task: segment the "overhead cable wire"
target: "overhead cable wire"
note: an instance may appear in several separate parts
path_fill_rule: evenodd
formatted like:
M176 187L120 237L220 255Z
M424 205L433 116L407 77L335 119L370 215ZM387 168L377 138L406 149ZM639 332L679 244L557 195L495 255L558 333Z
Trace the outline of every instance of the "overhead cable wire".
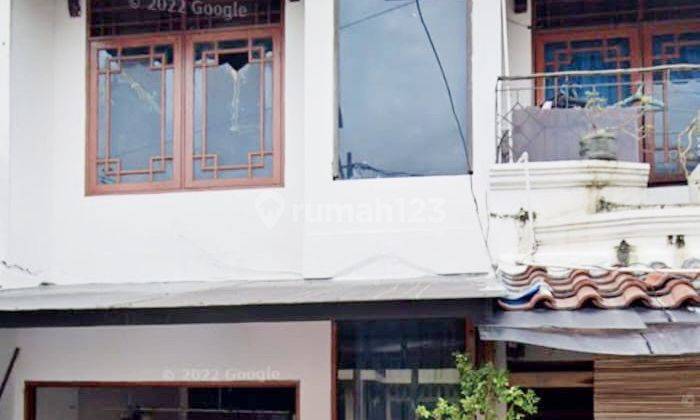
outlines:
M415 0L415 3L421 25L425 33L430 46L441 74L452 112L464 150L467 173L470 193L473 203L482 239L492 268L496 267L493 257L489 248L488 239L481 215L477 197L474 190L472 165L470 159L470 153L465 134L457 113L454 98L445 69L436 46L429 28L424 17L421 5L421 0Z
M340 25L339 28L341 30L346 29L373 19L384 15L397 10L413 5L413 1L409 1L406 3L402 4L385 9L381 11L370 14L354 21L349 22L345 24Z

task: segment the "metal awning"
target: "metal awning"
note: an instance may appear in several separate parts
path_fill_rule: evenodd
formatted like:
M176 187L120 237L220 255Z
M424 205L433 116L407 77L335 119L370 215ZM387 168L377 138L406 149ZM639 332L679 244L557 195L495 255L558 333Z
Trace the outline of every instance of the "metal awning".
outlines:
M670 310L655 310L640 308L617 310L603 310L590 308L576 311L537 310L520 312L509 312L499 311L479 323L480 338L487 341L507 341L586 353L616 355L679 355L700 353L700 308L690 306L685 308Z
M504 297L506 292L502 285L493 276L486 274L461 274L457 275L433 275L407 279L353 280L328 279L324 280L289 280L149 283L139 284L100 284L54 285L15 289L0 290L0 312L56 310L143 309L165 308L274 305L291 305L393 301L416 301L470 299Z

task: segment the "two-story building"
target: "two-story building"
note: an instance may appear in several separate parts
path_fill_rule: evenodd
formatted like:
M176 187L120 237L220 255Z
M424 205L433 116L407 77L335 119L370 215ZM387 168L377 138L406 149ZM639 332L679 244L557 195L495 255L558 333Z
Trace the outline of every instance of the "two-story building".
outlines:
M458 395L452 354L467 351L477 363L492 361L512 371L512 382L535 388L542 398L539 419L694 418L700 403L700 279L700 173L693 173L700 154L700 4L689 0L0 0L0 376L0 420L236 419L377 420L413 419L416 405Z

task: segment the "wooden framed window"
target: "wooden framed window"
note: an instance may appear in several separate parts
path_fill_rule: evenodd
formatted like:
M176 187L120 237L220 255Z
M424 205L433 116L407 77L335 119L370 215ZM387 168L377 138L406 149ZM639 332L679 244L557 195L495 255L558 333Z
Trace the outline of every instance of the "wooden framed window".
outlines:
M554 31L535 34L535 66L536 72L548 73L581 70L600 70L625 69L640 67L642 63L639 48L638 36L635 30L628 28L617 28L603 31L599 30ZM539 95L538 102L544 99L553 100L562 85L571 84L597 87L601 95L610 103L614 103L630 95L631 75L594 75L590 76L547 78L545 87Z
M560 0L538 0L534 2L533 22L534 69L537 74L563 71L629 69L676 64L700 64L700 4L696 1L682 1L674 2L663 0L613 2L609 0L572 1ZM626 74L548 77L545 86L538 86L537 103L554 99L561 85L593 86L607 104L612 104L629 97L639 85L644 84L644 91L665 106L661 112L646 112L639 123L645 125L645 136L639 140L639 159L651 165L650 183L654 185L685 183L685 171L692 171L700 162L697 151L689 157L685 170L679 158L679 135L695 117L700 103L700 71L667 71L631 72Z
M648 90L654 98L663 102L672 111L661 113L656 113L649 117L651 126L656 127L645 140L645 161L652 165L651 180L657 184L685 183L685 176L678 154L679 141L684 142L685 139L679 137L682 131L697 115L700 104L700 71L693 71L658 71L646 75ZM691 64L700 64L700 18L692 22L655 23L645 25L642 31L644 66L655 66L686 63ZM690 156L687 169L690 173L700 161L697 151Z
M92 0L90 35L110 34L89 37L87 168L87 194L167 191L206 188L225 188L282 185L282 54L281 1L257 1L250 4L243 22L212 17L205 19L196 12L203 2L183 1L183 8L191 13L179 19L162 17L165 11L158 12L159 21L138 21L145 16L127 8L106 7L103 0ZM235 2L238 8L247 2ZM228 9L211 7L212 11Z
M187 53L187 96L186 187L202 187L232 185L261 185L267 182L276 183L280 176L281 158L279 151L281 147L280 112L275 110L277 104L281 104L281 77L279 65L280 33L271 29L241 33L212 33L188 37L186 45Z
M156 190L177 188L180 184L179 172L181 132L177 117L181 111L180 93L181 41L175 37L161 37L95 42L91 44L90 105L90 127L88 147L88 180L93 193L116 191L134 191L147 188Z
M25 382L25 420L83 419L122 419L126 420L167 419L210 420L231 419L282 420L300 420L300 383L296 381L199 382Z

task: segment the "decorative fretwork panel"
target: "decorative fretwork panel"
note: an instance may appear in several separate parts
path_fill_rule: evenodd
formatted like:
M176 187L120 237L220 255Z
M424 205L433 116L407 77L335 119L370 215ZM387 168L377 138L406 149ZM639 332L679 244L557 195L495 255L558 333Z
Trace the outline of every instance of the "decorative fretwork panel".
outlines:
M250 37L242 39L216 39L193 43L194 101L192 135L192 177L194 181L213 180L234 180L272 177L275 152L273 139L275 82L274 56L276 47L273 37Z
M692 170L700 161L700 147L694 146L700 143L700 102L699 71L667 67L673 65L700 64L700 3L696 0L628 0L620 1L598 0L535 0L533 12L534 37L536 49L535 71L544 75L536 80L536 104L541 107L545 100L551 101L556 109L591 106L590 95L601 99L595 106L610 107L624 107L635 101L653 100L651 109L642 113L638 119L636 135L641 157L652 166L650 179L653 184L684 182L688 171ZM606 70L648 67L665 66L663 71L637 71L606 74ZM583 71L597 74L553 76L545 74L558 71Z
M280 25L282 16L282 0L113 0L90 0L90 36L99 37L136 34L155 33L222 28Z
M627 24L642 22L655 22L667 20L688 19L700 19L700 3L696 0L533 0L533 28L538 29L552 29Z
M281 61L283 0L88 0L90 66L89 83L87 165L87 193L92 194L188 189L215 187L280 185L282 181Z
M175 117L174 113L175 53L174 44L153 44L155 45L106 47L96 50L97 66L97 137L95 167L97 185L152 183L172 181L174 174Z
M631 68L633 59L630 39L626 37L594 38L577 38L569 39L563 37L543 43L543 59L542 66L539 70L547 73L583 70L602 70ZM555 76L546 78L545 99L554 102L554 107L569 107L585 105L592 95L596 95L607 104L612 104L630 95L630 76L623 74L599 75Z

